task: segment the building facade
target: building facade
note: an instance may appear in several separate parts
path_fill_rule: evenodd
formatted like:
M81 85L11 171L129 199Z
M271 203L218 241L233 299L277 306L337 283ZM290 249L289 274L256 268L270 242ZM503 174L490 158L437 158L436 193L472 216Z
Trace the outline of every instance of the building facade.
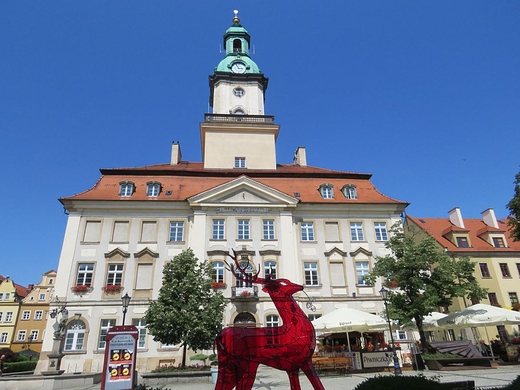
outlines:
M215 288L221 288L228 301L223 326L277 326L281 321L268 295L256 286L239 280L224 267L227 256L233 248L251 273L270 274L304 285L306 294L315 299L316 312L306 308L308 297L299 293L295 298L310 317L325 314L339 307L347 306L373 313L382 312L383 304L378 292L380 285L367 285L362 277L371 271L376 256L386 255L387 229L399 219L407 204L384 195L370 182L371 175L313 167L307 164L305 148L299 146L291 164L279 164L276 159L276 141L280 128L272 116L264 114L264 103L268 80L249 55L250 36L235 14L231 27L224 34L225 56L210 77L210 101L213 111L205 115L200 130L203 162L190 162L182 159L179 143L173 142L170 163L134 168L102 169L99 181L85 192L60 199L69 215L57 275L56 296L67 305L69 316L63 347L62 368L79 367L82 372L101 371L107 329L122 322L121 294L128 293L132 298L125 322L136 325L140 332L137 368L140 372L150 371L162 362L182 359L177 345L164 345L154 340L147 332L143 319L149 300L158 298L164 265L183 250L191 247L198 259L210 261L215 269ZM49 321L38 370L46 370L55 325Z
M36 285L30 285L28 294L21 302L20 313L15 328L15 336L11 345L12 352L21 352L30 353L30 351L40 353L44 336L47 319L47 314L49 311L49 304L53 297L56 278L56 270L50 270L42 275L41 281Z
M16 326L20 313L20 309L23 298L27 296L29 290L25 287L17 284L8 276L4 277L0 275L0 348L12 348L12 345L15 340L15 333Z
M509 309L514 308L518 310L520 291L520 242L516 242L509 238L508 219L497 219L493 209L488 209L482 212L482 219L473 219L463 218L460 208L456 207L448 212L448 218L418 218L407 215L406 223L432 236L437 242L449 255L454 257L467 256L475 263L475 276L482 287L488 289L488 298L480 302ZM499 335L506 340L513 330L520 331L520 326L497 326L497 332L491 336ZM458 298L449 310L453 312L474 304Z

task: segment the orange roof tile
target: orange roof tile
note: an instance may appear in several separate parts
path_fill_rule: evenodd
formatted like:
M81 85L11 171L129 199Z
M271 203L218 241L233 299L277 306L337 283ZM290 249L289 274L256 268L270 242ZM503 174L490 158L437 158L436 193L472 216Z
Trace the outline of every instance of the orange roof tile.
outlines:
M458 227L452 224L448 218L418 218L407 215L407 219L433 236L437 241L441 245L449 251L456 252L511 252L520 251L520 242L516 242L509 238L507 223L507 219L497 219L499 226L503 226L503 230L487 226L481 219L470 219L464 218L464 229ZM471 244L471 248L459 248L443 235L451 231L467 232ZM481 237L482 234L489 231L495 233L505 233L504 236L507 248L496 248Z
M79 200L168 201L184 201L188 198L215 187L231 181L241 176L245 176L294 197L296 192L300 194L298 198L301 202L312 203L386 203L408 205L405 202L388 197L379 192L370 181L371 174L365 174L337 171L313 167L302 167L296 164L278 165L277 170L221 169L203 169L203 163L182 162L177 165L164 164L133 168L100 169L102 176L92 188L84 192L72 196L61 198L62 203L66 200ZM135 193L130 197L119 197L119 189L121 181L132 181L135 185ZM147 182L156 181L161 183L162 187L161 193L156 197L146 197ZM346 184L356 184L358 199L347 199L342 195L340 190ZM319 186L326 183L333 184L335 199L323 199L319 192Z

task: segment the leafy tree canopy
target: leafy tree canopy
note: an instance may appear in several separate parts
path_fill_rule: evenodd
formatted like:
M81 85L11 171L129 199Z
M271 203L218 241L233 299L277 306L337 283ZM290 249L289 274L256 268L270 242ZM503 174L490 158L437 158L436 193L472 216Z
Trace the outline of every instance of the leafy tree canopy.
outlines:
M514 183L515 185L514 192L514 196L506 206L510 212L510 216L508 222L510 229L510 237L515 241L520 241L520 172L515 175L515 179Z
M154 336L154 340L167 344L181 344L184 348L182 365L185 366L186 357L186 346L196 351L202 349L210 349L216 336L222 327L223 314L226 303L222 294L219 290L213 290L211 286L213 269L209 262L200 262L195 256L192 250L188 249L178 255L166 265L163 271L163 284L159 291L158 299L150 302L150 306L145 315L145 320L150 333Z
M440 307L450 306L454 297L467 297L471 300L478 301L486 296L486 290L481 288L473 274L476 265L468 258L464 257L455 259L451 257L442 250L431 236L419 236L418 230L407 226L405 231L399 221L390 228L391 235L385 246L393 252L385 257L376 257L376 263L368 279L373 285L378 277L382 277L387 285L391 285L395 290L390 291L389 298L391 318L408 325L413 319L418 327L423 347L427 346L423 328L423 318Z

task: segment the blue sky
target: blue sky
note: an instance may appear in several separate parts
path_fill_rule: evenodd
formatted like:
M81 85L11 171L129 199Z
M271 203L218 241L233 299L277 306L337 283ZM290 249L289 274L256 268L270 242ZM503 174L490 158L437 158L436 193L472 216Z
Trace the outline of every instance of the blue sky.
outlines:
M265 112L282 125L277 144L278 163L290 163L297 146L306 146L309 166L373 174L372 182L386 195L410 202L408 213L418 217L447 217L447 211L459 205L465 218L480 218L480 212L492 206L499 217L507 217L506 203L512 198L514 176L520 169L520 1L441 0L431 1L346 0L328 1L200 1L112 1L103 0L5 1L0 4L0 111L2 190L0 194L1 275L9 275L19 284L39 283L42 273L57 267L67 218L57 199L89 189L100 177L99 168L138 166L169 162L171 141L180 141L184 160L201 161L199 125L208 109L208 77L223 56L220 52L223 32L230 26L234 9L238 9L241 22L251 35L255 61L269 79Z

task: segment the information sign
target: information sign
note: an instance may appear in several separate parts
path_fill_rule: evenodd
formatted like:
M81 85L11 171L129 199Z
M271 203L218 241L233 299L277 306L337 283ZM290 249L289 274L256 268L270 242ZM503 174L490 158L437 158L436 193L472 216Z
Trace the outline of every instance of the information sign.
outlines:
M103 373L101 385L101 390L132 390L134 387L136 354L137 350L138 330L135 326L114 326L108 330L106 337Z

